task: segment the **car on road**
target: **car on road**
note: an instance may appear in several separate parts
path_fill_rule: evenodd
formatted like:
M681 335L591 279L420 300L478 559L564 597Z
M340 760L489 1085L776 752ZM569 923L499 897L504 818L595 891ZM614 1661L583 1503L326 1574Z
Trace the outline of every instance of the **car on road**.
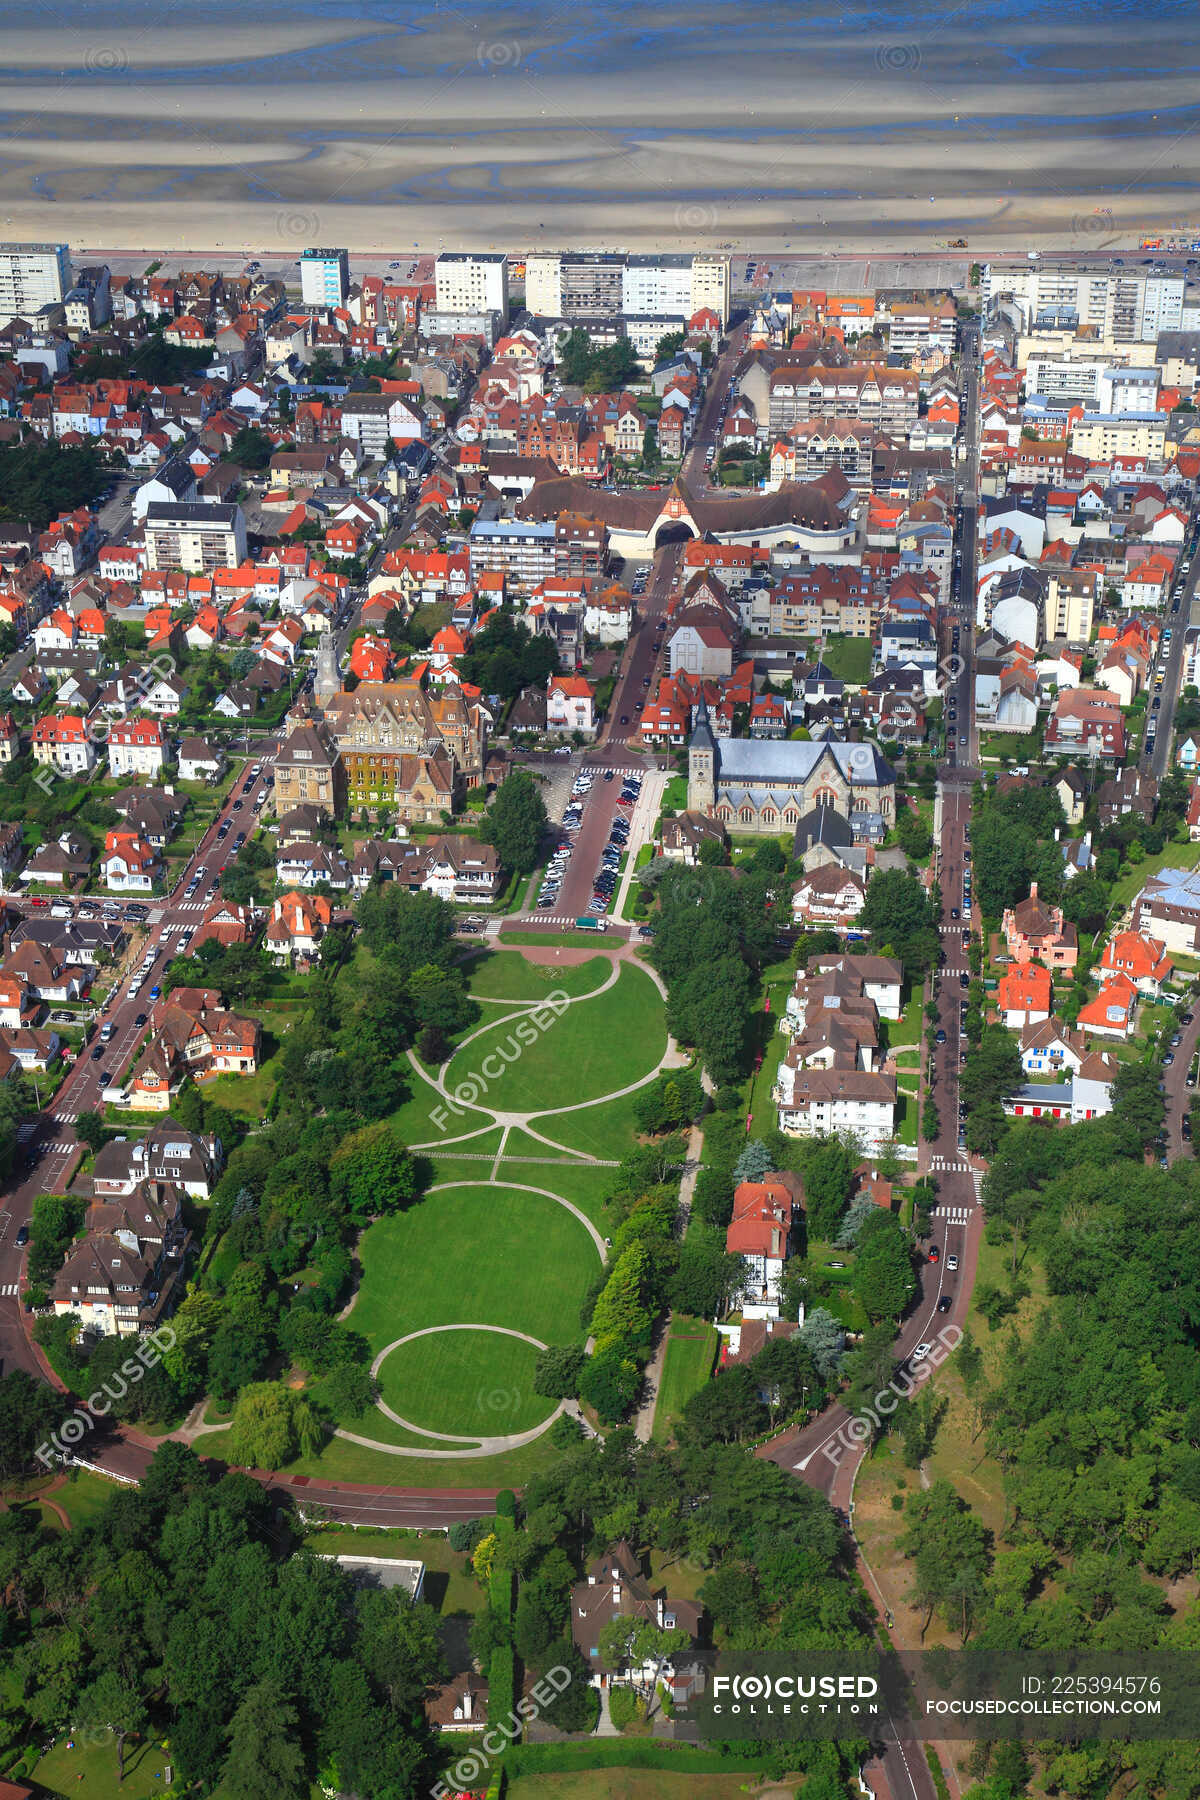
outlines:
M939 1028L936 1033L935 1038L935 1043L939 1046L944 1045L947 1040L945 1029Z
M138 1013L134 1021L135 1027L140 1028L144 1026L147 1022L147 1015L144 1013Z
M30 1234L28 1225L23 1224L18 1230L15 1241L17 1247L23 1247L28 1243Z
M937 1244L932 1244L928 1252L928 1261L932 1264L936 1264L940 1262L940 1250Z
M939 1299L937 1305L937 1311L942 1314L948 1313L951 1309L952 1305L952 1297L949 1295L942 1295Z
M915 1347L911 1355L911 1361L916 1362L923 1361L931 1352L933 1348L932 1344L928 1342L922 1342Z
M957 921L959 918L959 911L957 907L951 907L951 919Z
M94 1062L99 1061L103 1054L103 1048L99 1045L95 1045L90 1052L90 1059Z
M950 1253L947 1257L946 1266L948 1272L956 1272L958 1268L958 1256Z

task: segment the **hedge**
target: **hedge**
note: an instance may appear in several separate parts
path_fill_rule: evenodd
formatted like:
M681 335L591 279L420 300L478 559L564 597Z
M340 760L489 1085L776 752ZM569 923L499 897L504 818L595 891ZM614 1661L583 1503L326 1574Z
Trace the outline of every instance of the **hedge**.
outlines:
M925 1746L925 1752L926 1760L935 1784L938 1800L950 1800L948 1784L939 1758L935 1750L930 1746Z
M511 1724L515 1712L515 1655L511 1645L501 1645L493 1650L489 1665L488 1678L488 1724L496 1726Z
M626 1740L591 1738L585 1743L521 1744L503 1752L503 1765L509 1780L524 1774L570 1773L583 1768L644 1768L671 1769L694 1773L739 1772L756 1773L756 1761L775 1745L738 1745L736 1757L670 1741L636 1738ZM489 1723L492 1717L489 1697Z

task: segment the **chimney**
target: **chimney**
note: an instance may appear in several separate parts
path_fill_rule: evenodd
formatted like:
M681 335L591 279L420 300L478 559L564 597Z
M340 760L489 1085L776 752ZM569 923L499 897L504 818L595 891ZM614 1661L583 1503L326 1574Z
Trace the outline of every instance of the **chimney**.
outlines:
M781 1233L777 1225L771 1230L771 1248L770 1253L773 1258L778 1258L781 1253Z
M1038 896L1038 885L1036 880L1031 884L1030 897L1032 900L1036 900Z

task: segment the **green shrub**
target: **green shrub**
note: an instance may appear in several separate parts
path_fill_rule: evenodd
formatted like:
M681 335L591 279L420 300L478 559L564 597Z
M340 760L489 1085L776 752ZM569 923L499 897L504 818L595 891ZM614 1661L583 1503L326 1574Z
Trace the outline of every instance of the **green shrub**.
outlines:
M609 1699L609 1709L613 1724L621 1731L627 1730L630 1726L644 1718L644 1707L639 1697L631 1688L616 1686L611 1689Z
M501 1725L509 1722L515 1710L515 1655L511 1645L503 1645L493 1649L488 1672L488 1725Z

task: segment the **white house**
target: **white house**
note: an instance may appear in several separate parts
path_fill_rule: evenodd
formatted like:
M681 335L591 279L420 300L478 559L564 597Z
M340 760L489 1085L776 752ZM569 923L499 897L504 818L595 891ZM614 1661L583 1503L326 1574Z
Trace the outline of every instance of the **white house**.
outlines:
M163 769L166 759L166 741L163 726L158 720L133 717L114 721L109 727L107 740L109 771L112 776L157 776Z
M100 864L101 874L110 892L150 892L161 860L153 847L136 831L113 829L107 833L105 851Z
M574 675L557 675L550 678L547 688L547 725L549 729L576 731L590 735L595 729L594 703L595 690L585 677Z
M794 1060L798 1051L793 1047L780 1065L772 1095L778 1110L778 1129L790 1136L822 1136L853 1132L868 1153L879 1150L894 1134L897 1085L895 1077L878 1071L844 1067L825 1068L803 1066Z
M212 781L218 779L224 767L224 757L222 751L209 745L203 738L189 737L181 741L178 754L178 770L180 781Z
M780 1293L783 1271L790 1252L794 1218L801 1210L803 1188L799 1178L789 1173L769 1173L760 1181L741 1182L735 1189L732 1218L727 1230L726 1250L745 1259L745 1280L740 1294L743 1318L776 1319L780 1316Z

